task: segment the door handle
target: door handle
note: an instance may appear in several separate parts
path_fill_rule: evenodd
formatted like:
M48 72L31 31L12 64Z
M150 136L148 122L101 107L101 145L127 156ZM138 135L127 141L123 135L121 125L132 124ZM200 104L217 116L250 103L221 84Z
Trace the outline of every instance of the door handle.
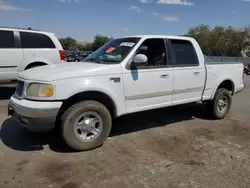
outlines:
M196 77L196 75L200 75L200 72L195 72L193 73Z
M162 78L168 78L170 76L167 74L163 74L159 76Z

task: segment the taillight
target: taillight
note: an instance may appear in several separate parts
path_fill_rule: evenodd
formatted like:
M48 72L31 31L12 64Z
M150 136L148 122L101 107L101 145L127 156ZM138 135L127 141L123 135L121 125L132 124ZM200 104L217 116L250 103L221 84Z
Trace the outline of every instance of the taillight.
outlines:
M59 50L60 58L60 59L65 61L66 59L66 54L64 50Z
M244 74L244 69L243 67L242 79L244 79L245 73Z

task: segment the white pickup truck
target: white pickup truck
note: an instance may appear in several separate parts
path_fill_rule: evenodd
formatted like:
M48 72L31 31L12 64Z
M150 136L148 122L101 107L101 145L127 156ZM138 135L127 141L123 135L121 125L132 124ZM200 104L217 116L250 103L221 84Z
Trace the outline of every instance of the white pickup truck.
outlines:
M207 105L210 113L216 119L222 119L227 115L230 109L233 95L243 90L243 64L239 63L218 64L205 61L204 56L198 44L193 38L174 36L163 36L152 35L148 36L132 36L115 39L107 43L89 56L84 61L79 63L48 65L21 72L18 76L18 82L16 92L10 99L8 112L23 126L32 131L50 131L58 124L61 129L63 138L68 145L76 150L89 150L102 145L110 132L113 118L131 113L159 108L201 101Z

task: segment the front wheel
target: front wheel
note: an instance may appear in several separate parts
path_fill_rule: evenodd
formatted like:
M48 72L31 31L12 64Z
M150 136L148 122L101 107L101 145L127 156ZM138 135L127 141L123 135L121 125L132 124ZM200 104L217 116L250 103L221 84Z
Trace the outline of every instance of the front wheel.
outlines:
M222 89L218 89L216 92L213 100L208 102L207 105L208 109L210 113L214 119L221 119L225 118L228 114L230 110L232 102L232 97L230 92L226 89L220 88Z
M111 130L112 122L111 116L108 110L105 106L98 102L94 101L84 101L75 104L66 110L62 116L61 121L62 119L62 136L68 146L78 151L90 150L98 147L102 145L108 136Z

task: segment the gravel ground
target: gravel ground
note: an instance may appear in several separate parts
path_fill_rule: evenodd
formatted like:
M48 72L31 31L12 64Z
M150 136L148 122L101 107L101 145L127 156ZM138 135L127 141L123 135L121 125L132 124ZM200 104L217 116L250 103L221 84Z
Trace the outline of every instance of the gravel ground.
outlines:
M250 182L250 112L250 76L244 78L247 86L244 91L234 96L232 109L229 116L225 120L215 121L207 119L203 106L196 104L144 112L122 117L115 120L111 135L102 147L88 152L74 152L64 145L56 133L32 133L18 126L12 119L8 119L6 110L9 98L14 91L13 87L0 87L0 127L0 188L74 188L87 187L102 188L133 187L156 188L160 187L169 188L199 188L250 188Z

